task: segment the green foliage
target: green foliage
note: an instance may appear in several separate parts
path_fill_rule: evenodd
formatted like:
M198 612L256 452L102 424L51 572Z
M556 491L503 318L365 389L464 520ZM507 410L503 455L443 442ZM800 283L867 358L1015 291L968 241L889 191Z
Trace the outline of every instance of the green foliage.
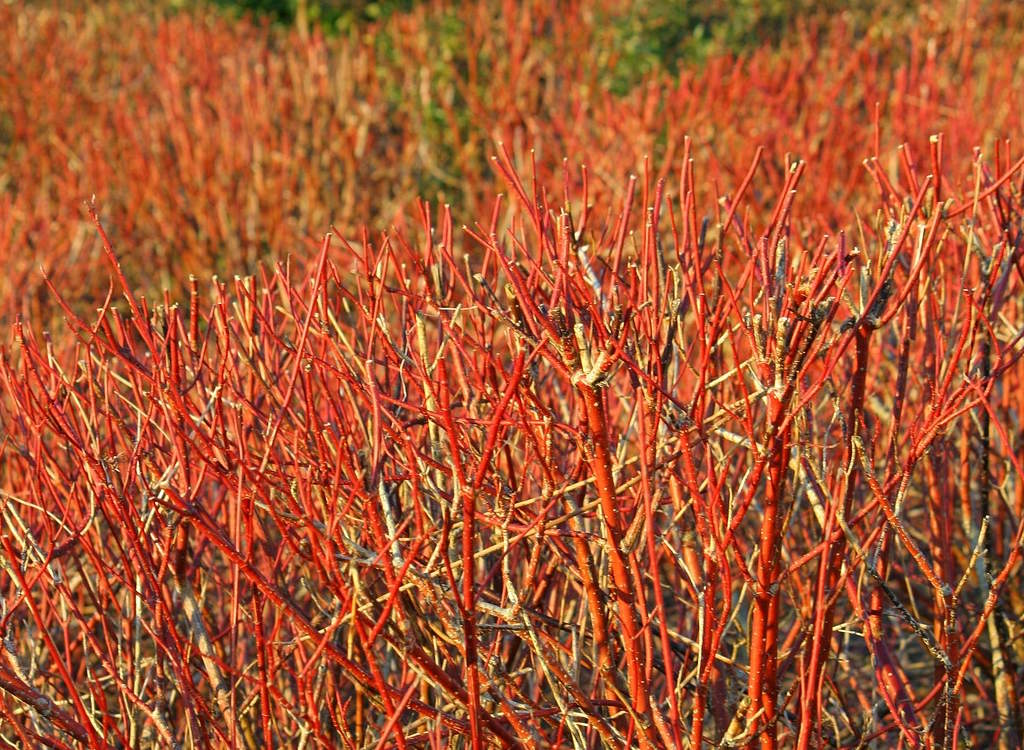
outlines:
M619 95L629 90L647 75L663 70L674 76L684 66L704 63L710 56L722 53L745 54L764 45L778 45L798 23L820 21L842 10L852 11L852 18L866 18L879 4L878 0L856 0L839 4L833 0L738 0L728 3L717 0L638 0L626 12L613 14L606 21L612 30L612 45L618 61L608 80L608 88Z
M217 5L270 18L278 23L293 24L304 15L307 22L320 25L329 30L345 31L363 24L380 20L394 13L411 9L416 0L306 0L213 0Z

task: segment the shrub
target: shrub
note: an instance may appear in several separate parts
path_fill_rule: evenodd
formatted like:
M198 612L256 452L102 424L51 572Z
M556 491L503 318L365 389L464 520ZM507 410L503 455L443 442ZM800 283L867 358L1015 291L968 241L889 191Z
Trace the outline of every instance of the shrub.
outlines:
M301 739L321 746L424 743L462 734L470 744L683 746L756 737L762 747L851 745L879 736L946 747L1015 730L1014 621L1000 603L1021 558L1018 392L1021 327L1019 241L1021 161L943 182L907 166L898 184L878 173L878 212L852 237L802 238L792 206L807 165L793 162L768 214L748 201L761 184L758 159L711 226L697 221L692 167L671 203L664 182L630 184L619 216L600 230L584 203L586 173L553 192L523 182L505 150L497 162L513 200L457 240L449 212L423 208L418 236L397 233L354 247L325 238L313 272L297 279L287 264L214 286L207 303L195 283L187 307L147 303L123 285L129 313L117 314L109 297L95 322L82 321L62 302L77 345L60 356L20 324L3 368L5 440L8 689L38 709L29 722L5 712L24 737L69 736L89 744L151 742L278 746ZM933 175L943 174L941 138L935 139Z
M106 271L81 203L94 195L123 254L124 271L134 287L153 298L169 287L183 292L189 275L254 273L262 260L306 251L310 238L332 226L344 237L358 237L363 224L376 233L416 221L406 209L419 197L453 207L459 224L486 214L498 185L488 160L497 137L525 163L534 147L539 180L552 184L567 154L588 166L597 198L612 197L628 174L640 171L647 155L666 179L678 169L684 134L707 174L696 195L710 206L724 186L738 184L757 146L764 146L763 167L781 185L788 153L813 162L804 195L828 197L809 206L807 230L834 233L875 209L861 185L864 156L877 155L887 176L899 169L896 152L873 147L877 142L910 144L916 154L926 153L928 134L942 131L957 169L969 169L974 145L992 154L998 137L1020 131L1020 69L1006 61L1021 42L1020 14L992 9L968 26L954 13L923 7L908 28L894 21L862 35L842 17L819 31L795 28L778 49L760 48L741 60L715 56L701 69L686 68L676 77L655 69L620 97L608 91L633 66L607 13L583 3L553 12L549 6L483 2L452 9L419 4L410 14L396 14L370 36L324 38L199 12L160 15L109 3L68 10L0 3L0 44L10 53L0 61L0 198L4 204L0 251L7 272L0 281L0 320L10 322L21 312L50 327L49 304L37 270L42 265L81 315L91 315L107 293ZM600 216L613 206L595 205Z
M652 76L621 98L605 91L581 45L600 29L586 7L559 16L508 6L499 38L465 22L485 4L447 17L467 38L439 67L404 68L430 59L424 9L387 22L406 32L361 47L201 16L174 16L111 35L118 9L62 15L0 5L18 67L4 78L2 243L10 337L0 353L1 737L23 747L607 747L1019 747L1024 477L1021 464L1023 158L994 134L1019 129L1018 71L977 42L1017 37L935 16L905 37L855 37L842 25L790 39L806 55L711 59L701 75ZM454 204L399 201L415 183L411 156L451 148ZM389 216L386 229L307 239L335 211L348 218ZM49 268L28 300L10 291L28 274L21 250ZM83 219L67 207L89 184L103 188ZM319 180L352 190L340 209ZM359 89L370 110L345 120ZM294 257L260 263L262 245ZM395 110L408 118L382 126L374 116ZM419 136L432 117L443 140ZM64 99L27 79L63 85ZM90 44L116 38L104 59ZM494 63L474 72L471 50ZM353 158L359 136L377 144Z

